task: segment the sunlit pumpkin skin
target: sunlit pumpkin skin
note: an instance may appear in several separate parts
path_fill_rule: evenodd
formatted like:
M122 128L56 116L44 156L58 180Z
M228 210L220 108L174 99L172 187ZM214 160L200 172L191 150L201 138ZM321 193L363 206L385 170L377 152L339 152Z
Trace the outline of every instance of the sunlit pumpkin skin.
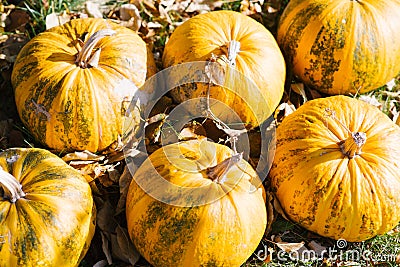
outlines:
M398 25L400 25L400 0L394 0L383 1L369 0L291 0L287 6L281 17L278 29L277 40L285 55L289 66L293 67L294 74L301 78L305 83L322 92L330 94L352 94L370 91L382 86L388 82L400 72L400 37L398 33Z
M256 127L271 115L279 103L283 93L286 69L283 56L272 34L262 25L253 19L238 12L230 11L215 11L193 17L177 27L170 37L165 47L163 58L163 64L165 68L182 63L198 61L216 61L224 67L230 66L235 70L239 72L251 82L256 89L250 88L248 93L242 77L233 74L229 89L218 86L212 86L210 90L210 97L220 101L233 110L229 112L219 106L211 108L214 114L221 119L227 122L235 121L237 119L228 117L234 110L247 128ZM171 91L173 98L180 103L194 98L207 96L208 83L190 83L185 86L181 86ZM187 70L188 74L185 79L190 80L191 75L195 76L197 70ZM232 48L232 61L227 55ZM212 76L215 80L219 78Z
M383 113L375 107L362 101L345 96L333 96L307 102L293 113L284 119L277 129L277 144L275 157L270 173L272 185L283 208L289 218L310 230L324 236L336 239L344 238L348 241L362 241L386 232L395 227L400 221L400 146L400 128ZM365 144L356 145L351 133L365 133L366 139L363 138L363 134L355 134L356 140L364 140Z
M258 179L257 175L250 165L242 159L227 170L225 177L219 176L214 181L212 173L217 172L215 166L222 167L232 155L232 151L225 146L207 141L192 140L166 146L153 153L140 167L135 174L129 188L126 206L126 211L129 235L140 253L154 266L186 266L240 266L252 253L258 245L264 233L266 225L266 210L261 187L253 193L249 191L253 182ZM182 186L199 190L204 189L199 193L183 195L180 190ZM156 182L158 175L167 181L179 187L169 188ZM164 190L164 195L158 200L145 192L157 193ZM167 204L176 200L180 201L178 205ZM142 188L152 188L144 192ZM197 205L204 200L205 205Z
M15 98L18 111L23 122L36 139L50 148L59 151L86 150L93 152L104 150L117 140L122 133L125 110L135 92L145 81L147 76L155 73L155 67L154 60L148 52L144 41L133 31L107 20L89 18L72 20L64 25L52 28L30 40L22 49L17 57L12 74L12 83L15 90ZM82 51L82 41L86 42L97 31L108 31L107 36L101 38L88 55L88 59L77 62L78 52Z
M14 148L0 152L0 191L1 195L0 204L0 266L77 266L88 249L95 230L95 209L90 187L82 175L59 158L46 150L38 149L30 149ZM4 186L7 182L4 178L4 173L14 176L16 184L22 185L22 192L17 191L16 198L12 200L10 192L6 190Z

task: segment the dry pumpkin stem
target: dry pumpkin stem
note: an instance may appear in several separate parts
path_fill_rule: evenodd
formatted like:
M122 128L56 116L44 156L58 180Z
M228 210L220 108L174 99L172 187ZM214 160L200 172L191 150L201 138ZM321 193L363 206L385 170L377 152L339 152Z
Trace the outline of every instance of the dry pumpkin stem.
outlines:
M0 186L3 190L4 192L3 197L4 199L8 199L11 203L15 203L18 199L25 197L25 193L22 190L22 185L17 181L15 177L7 172L0 166Z
M225 175L233 165L237 164L243 157L243 153L235 153L233 156L228 158L224 160L220 163L212 167L207 168L205 171L208 178L218 183L222 183L224 182L226 177Z
M208 77L209 78L208 83L207 93L206 100L206 110L205 112L207 117L211 119L215 122L217 127L226 133L229 137L229 141L234 152L234 156L241 153L237 153L236 144L238 137L243 133L248 131L246 129L240 130L236 130L232 129L225 123L218 118L212 111L210 107L210 96L211 86L213 83L213 74L210 70ZM240 42L233 40L227 44L227 62L230 68L236 66L236 58L240 50ZM213 54L209 62L217 62ZM212 69L208 66L206 66L206 73L208 69Z
M109 29L104 29L96 32L92 35L89 38L84 44L81 51L78 53L77 58L75 62L79 67L84 68L93 67L97 67L99 61L101 50L100 48L96 50L94 54L92 56L92 52L94 48L101 39L107 36L111 36L116 34L115 30Z
M236 58L237 56L240 51L240 42L233 40L229 42L228 47L228 62L230 66L235 66L236 64Z
M361 154L362 152L361 150L367 139L366 133L362 132L351 132L336 116L336 115L335 111L329 108L325 108L325 116L331 118L337 122L349 133L349 137L345 140L342 140L339 144L342 153L351 159L352 158L356 156Z

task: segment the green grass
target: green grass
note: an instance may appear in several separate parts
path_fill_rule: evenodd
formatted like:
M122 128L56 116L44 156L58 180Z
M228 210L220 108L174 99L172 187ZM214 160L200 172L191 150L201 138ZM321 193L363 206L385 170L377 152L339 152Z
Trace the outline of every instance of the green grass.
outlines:
M55 13L60 13L64 11L73 11L82 6L85 0L51 0L47 1L35 0L26 0L20 8L28 13L31 18L30 26L28 30L28 37L32 38L41 32L46 31L46 18L48 14Z

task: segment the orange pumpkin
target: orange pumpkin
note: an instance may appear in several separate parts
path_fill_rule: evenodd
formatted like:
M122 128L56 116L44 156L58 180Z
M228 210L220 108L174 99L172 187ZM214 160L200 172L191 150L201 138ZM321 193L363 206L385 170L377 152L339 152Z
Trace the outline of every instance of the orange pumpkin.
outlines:
M256 173L248 163L233 153L228 147L204 140L191 140L165 146L152 153L146 161L136 170L129 188L126 205L126 212L129 234L139 252L154 266L239 266L249 258L258 245L264 233L266 225L266 209L261 188L254 190L254 183L259 186L259 179Z
M154 60L149 56L145 42L133 31L107 20L87 18L89 19L75 19L63 25L55 27L34 37L25 45L17 56L12 74L12 83L15 90L15 99L19 115L22 121L37 140L50 148L58 151L87 150L94 152L100 151L105 149L118 140L122 134L125 111L132 97L138 89L155 70Z
M26 267L49 266L60 266L71 267L78 266L80 262L89 248L95 229L95 220L96 214L90 186L82 175L58 157L46 150L33 148L11 148L0 153L0 266L22 266Z
M276 152L270 175L273 187L284 210L291 219L304 227L321 235L336 239L345 239L349 241L363 241L376 235L383 234L395 227L400 220L400 128L376 107L362 101L345 96L334 96L309 101L283 120L277 129L277 141Z
M371 91L384 85L400 73L400 37L398 33L398 28L400 24L400 0L394 0L377 1L371 0L291 0L282 14L278 28L277 40L285 54L288 64L302 81L320 91L329 94L353 94Z
M285 77L285 63L281 52L272 34L262 25L253 19L240 13L232 11L215 11L192 17L176 28L166 44L163 56L163 64L165 68L184 63L203 61L215 62L221 66L221 70L213 72L205 65L202 70L194 64L188 64L184 71L181 67L176 75L171 71L170 82L183 85L171 91L172 96L179 104L193 98L208 97L216 101L212 103L210 108L215 115L228 124L243 123L246 128L256 127L268 118L279 104L283 92ZM188 82L198 75L199 70L210 76L210 81L214 82L218 80L222 86L211 86L206 82ZM188 109L191 113L199 108L191 104ZM232 116L232 112L238 114Z

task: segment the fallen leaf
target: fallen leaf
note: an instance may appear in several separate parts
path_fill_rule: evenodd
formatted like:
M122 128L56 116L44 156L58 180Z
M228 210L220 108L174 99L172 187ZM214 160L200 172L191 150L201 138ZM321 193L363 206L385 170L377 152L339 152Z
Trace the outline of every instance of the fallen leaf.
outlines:
M71 17L65 12L64 12L60 15L56 13L52 13L46 16L46 20L45 21L46 25L46 29L48 29L61 25L65 24L66 22L70 21Z
M134 4L122 4L120 8L120 17L122 21L120 24L137 32L140 28L141 27L142 19L140 15L139 10Z
M98 261L95 265L94 263L93 267L104 267L109 265L107 260L102 260Z
M290 103L283 103L278 106L277 110L278 112L280 111L284 111L284 117L288 116L289 115L295 111L296 110L294 106L294 105L289 102Z
M291 90L298 94L302 96L303 100L303 105L306 101L307 103L307 98L306 93L304 89L304 84L302 83L294 83L296 84L291 84Z
M378 101L376 97L371 93L372 94L366 95L361 95L359 98L359 100L363 101L372 105L380 109L382 108L382 103Z
M26 28L26 27L29 23L30 19L30 17L27 12L21 9L13 7L11 4L10 6L7 6L10 8L7 13L7 17L5 31L10 32L14 32L18 31L21 32L25 32Z
M107 168L107 172L109 179L115 183L118 183L119 180L121 175L120 174L118 170L116 168L119 164L120 166L120 162L116 162L118 163L110 165Z
M97 223L97 225L101 231L101 232L109 234L113 232L117 226L117 224L114 219L115 209L115 207L108 201L104 201L103 204L99 210L98 210L96 219Z
M126 159L127 164L126 164L123 172L119 180L120 196L116 209L115 214L119 214L125 210L126 198L130 184L132 180L132 176L143 162L148 156L147 154L139 151L137 151L137 153L133 155L135 156L130 156L128 153Z
M392 89L396 87L396 80L395 78L391 80L386 84L387 89L390 91L394 90Z
M96 2L92 1L86 1L85 4L85 9L89 16L96 18L103 18L103 15L100 9L100 4Z
M115 258L117 258L132 265L136 264L140 257L139 253L136 249L129 236L127 229L123 228L122 227L118 225L116 229L116 235L113 235L112 242L112 252L119 256Z
M303 247L304 246L304 242L302 241L303 242L297 243L279 242L275 243L280 249L284 251L289 253L290 252L296 251Z
M83 151L78 151L71 153L67 154L61 158L66 162L73 161L100 161L104 159L106 157L98 155L86 150Z
M210 11L212 11L211 10L210 6L206 4L196 3L195 2L191 2L187 8L185 10L186 12L191 13L196 12L200 13L204 13Z
M180 132L178 135L179 136L179 140L186 140L197 139L205 137L207 134L203 126L199 123L195 121L193 121L189 123L185 125L185 126Z
M274 210L272 202L274 201L274 197L273 196L270 192L266 192L266 199L267 217L267 226L265 232L267 235L270 231L271 233L273 222L275 221Z
M113 263L112 256L112 252L110 250L109 245L109 241L105 234L102 232L100 232L102 240L102 250L106 257L108 265L111 265Z
M327 248L324 246L323 246L317 242L313 240L308 243L308 247L314 251L317 255L318 256L323 256L323 254L327 252Z
M126 165L124 169L124 170L119 180L120 197L116 208L116 214L118 214L124 211L125 211L125 209L126 199L129 187L132 180L132 176L130 171L128 167Z

